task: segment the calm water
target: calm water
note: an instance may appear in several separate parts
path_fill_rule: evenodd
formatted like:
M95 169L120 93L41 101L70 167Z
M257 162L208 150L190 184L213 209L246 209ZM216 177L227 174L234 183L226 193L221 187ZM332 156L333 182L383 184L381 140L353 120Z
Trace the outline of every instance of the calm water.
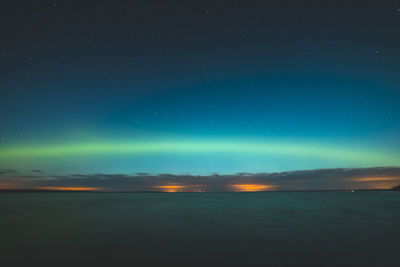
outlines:
M226 265L287 266L311 265L318 266L399 266L400 242L400 192L361 192L349 193L329 192L291 193L264 193L55 193L0 193L0 246L1 262L22 263L44 263L75 265L79 263L94 265L117 265L122 262L127 266L143 266L147 265L218 266Z

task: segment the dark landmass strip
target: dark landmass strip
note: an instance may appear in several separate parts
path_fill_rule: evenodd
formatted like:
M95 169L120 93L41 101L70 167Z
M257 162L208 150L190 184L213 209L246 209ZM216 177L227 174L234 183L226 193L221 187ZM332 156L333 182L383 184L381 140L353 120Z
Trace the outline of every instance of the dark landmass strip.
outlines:
M294 192L353 192L376 191L389 191L393 190L396 191L400 191L400 185L389 189L347 189L349 190L343 189L319 190L291 190L283 191L285 190L280 191L276 190L277 191L219 191L197 192L177 192L155 191L118 191L82 190L76 191L78 190L48 190L42 189L44 190L28 189L0 189L0 193L184 193L182 194L189 193L270 193L289 192L287 193Z
M90 190L56 190L36 189L0 189L0 193L169 193L171 192L159 191L110 191Z

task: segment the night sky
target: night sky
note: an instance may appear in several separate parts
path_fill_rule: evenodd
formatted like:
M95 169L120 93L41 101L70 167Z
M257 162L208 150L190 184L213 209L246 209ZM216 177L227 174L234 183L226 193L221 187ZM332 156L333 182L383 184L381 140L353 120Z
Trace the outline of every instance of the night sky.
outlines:
M263 177L268 173L295 173L307 169L314 179L299 187L294 181L289 189L325 188L349 188L342 178L318 187L321 169L352 170L351 179L364 179L369 185L350 184L360 188L383 188L373 182L382 181L389 187L400 181L400 123L400 1L284 1L42 1L3 1L0 10L0 188L27 188L67 186L85 186L91 188L138 190L130 181L137 179L154 180L152 186L187 186L185 179L191 184L202 184L192 177L207 177L221 189L220 182L229 176L229 185L234 184L235 177L241 183L256 184L271 185ZM98 184L105 176L108 182L104 185ZM269 188L279 188L278 182ZM180 177L169 180L164 177Z

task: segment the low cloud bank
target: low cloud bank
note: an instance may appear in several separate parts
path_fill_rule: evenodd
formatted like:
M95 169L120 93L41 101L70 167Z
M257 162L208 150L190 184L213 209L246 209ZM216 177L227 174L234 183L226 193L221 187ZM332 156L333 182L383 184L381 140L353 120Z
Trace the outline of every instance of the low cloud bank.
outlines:
M229 175L222 175L214 174L205 176L195 175L183 175L163 174L153 175L146 173L139 173L131 175L123 174L93 174L87 175L77 174L57 176L51 175L46 175L44 171L34 170L35 175L21 175L15 170L0 170L0 189L15 188L25 189L66 188L72 189L77 188L81 189L88 188L107 191L166 191L170 192L189 191L247 191L314 190L357 189L388 189L400 183L400 167L376 167L374 168L348 168L305 170L271 173L240 173Z

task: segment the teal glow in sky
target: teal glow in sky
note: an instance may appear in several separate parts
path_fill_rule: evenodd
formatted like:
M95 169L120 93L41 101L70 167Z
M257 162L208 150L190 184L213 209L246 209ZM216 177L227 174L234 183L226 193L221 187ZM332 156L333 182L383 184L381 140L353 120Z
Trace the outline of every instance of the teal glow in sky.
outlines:
M162 141L158 140L126 141L76 142L28 145L12 145L4 147L0 152L0 164L12 169L24 170L37 169L62 173L73 173L77 172L90 173L135 173L140 172L181 174L185 173L198 174L249 172L253 173L307 169L349 167L400 166L400 153L390 153L382 151L351 146L332 145L327 143L261 140L257 141L216 139L200 140L179 139Z
M254 4L244 1L189 2L178 4L179 8L171 4L134 1L121 8L109 3L94 7L89 3L66 3L57 5L40 3L34 5L12 4L0 10L0 25L8 25L3 34L0 58L0 114L0 170L15 170L23 174L35 170L51 175L88 174L104 173L109 174L159 173L170 174L230 174L240 172L269 172L329 168L354 168L400 166L400 34L400 14L390 1L340 3L336 1L313 2L279 1Z

